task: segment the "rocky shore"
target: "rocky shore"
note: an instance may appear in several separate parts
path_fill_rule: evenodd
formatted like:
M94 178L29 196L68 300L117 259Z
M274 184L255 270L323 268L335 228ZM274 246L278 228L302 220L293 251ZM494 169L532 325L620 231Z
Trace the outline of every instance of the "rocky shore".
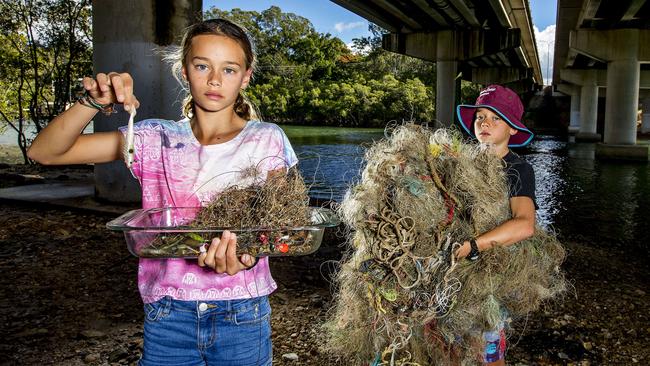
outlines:
M5 201L0 203L0 319L2 326L0 341L1 365L136 365L142 346L142 306L136 283L137 259L129 254L122 235L106 230L105 225L114 215L55 207ZM547 305L542 310L512 324L507 357L510 365L648 365L650 361L650 273L646 254L640 256L614 248L606 250L590 246L588 242L565 242L569 254L564 269L574 288L565 298ZM322 333L320 326L331 301L330 285L327 278L340 254L341 232L329 231L320 251L310 256L272 260L272 272L280 288L271 296L274 355L274 365L347 365L346 360L338 360L336 355L323 354L320 348ZM92 179L92 170L87 167L47 168L0 164L1 187L62 180Z

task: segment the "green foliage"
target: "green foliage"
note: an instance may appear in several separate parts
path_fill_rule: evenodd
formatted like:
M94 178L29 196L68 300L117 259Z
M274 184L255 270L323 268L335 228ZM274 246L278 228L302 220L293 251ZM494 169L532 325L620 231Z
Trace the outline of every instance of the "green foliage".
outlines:
M39 132L48 121L64 110L73 96L77 76L88 74L92 71L92 43L89 36L91 32L91 7L90 0L0 0L0 115L3 124L15 129L18 134L18 143L28 163L25 153L30 137L25 134L26 124L33 124Z
M413 120L428 121L434 119L434 106L435 64L405 56L390 53L381 49L381 28L371 24L372 37L355 39L352 51L338 38L317 32L309 20L291 13L284 13L276 6L260 12L236 9L223 11L213 7L205 13L205 18L224 18L232 20L245 27L256 42L258 63L253 82L246 92L248 96L259 108L264 119L272 121L316 125L351 126L382 126L391 120Z

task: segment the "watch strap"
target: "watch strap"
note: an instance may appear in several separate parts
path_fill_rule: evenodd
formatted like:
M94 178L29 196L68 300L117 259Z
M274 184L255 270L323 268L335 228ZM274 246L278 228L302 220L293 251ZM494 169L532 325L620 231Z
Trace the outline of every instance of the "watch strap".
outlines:
M469 260L474 261L478 260L480 256L480 253L475 239L471 239L469 240L470 244L470 251L467 257Z

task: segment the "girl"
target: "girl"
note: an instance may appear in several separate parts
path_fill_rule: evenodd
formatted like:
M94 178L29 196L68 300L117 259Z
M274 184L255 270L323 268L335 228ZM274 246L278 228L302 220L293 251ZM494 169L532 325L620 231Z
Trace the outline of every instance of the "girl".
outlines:
M459 105L456 110L463 129L481 143L487 145L490 151L503 159L510 190L510 206L512 218L493 229L463 243L456 253L456 257L478 260L481 252L496 246L509 246L533 235L535 228L535 211L537 207L535 200L535 179L532 166L508 148L528 145L534 136L521 122L524 110L521 100L513 90L497 85L491 85L481 91L474 105ZM484 362L490 365L505 365L505 334L502 328L484 332L486 342Z
M177 122L158 119L145 120L136 124L131 171L141 184L143 208L174 206L198 206L229 185L249 184L233 173L255 164L262 179L271 171L289 168L297 163L297 159L283 131L277 125L256 121L256 114L241 93L249 84L255 64L253 45L243 29L227 20L218 19L204 21L189 28L176 55L174 69L189 91L183 110L186 118ZM172 259L140 259L138 284L145 308L144 349L138 365L270 365L272 361L269 295L277 287L270 274L267 258L257 261L249 255L236 256L237 236L226 231L220 239L214 239L198 260ZM87 94L69 109L57 117L37 136L28 152L29 157L44 164L101 163L125 158L127 130L79 135L98 110L110 113L114 103L121 103L128 112L140 105L133 92L133 81L130 75L111 72L82 80Z

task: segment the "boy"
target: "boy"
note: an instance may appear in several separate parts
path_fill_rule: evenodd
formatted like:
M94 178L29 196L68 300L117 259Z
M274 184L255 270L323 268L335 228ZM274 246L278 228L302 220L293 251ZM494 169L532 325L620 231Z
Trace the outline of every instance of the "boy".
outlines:
M459 105L456 110L463 129L482 144L487 145L490 151L503 159L509 186L509 201L512 215L510 219L491 230L463 243L456 253L456 257L479 261L481 252L496 246L510 246L533 235L535 228L535 211L537 207L535 200L535 183L534 172L531 165L514 153L508 148L528 145L534 136L521 122L524 110L521 100L514 91L499 85L490 85L481 91L474 105ZM486 344L483 360L486 365L505 365L505 334L502 326L497 329L483 332Z

